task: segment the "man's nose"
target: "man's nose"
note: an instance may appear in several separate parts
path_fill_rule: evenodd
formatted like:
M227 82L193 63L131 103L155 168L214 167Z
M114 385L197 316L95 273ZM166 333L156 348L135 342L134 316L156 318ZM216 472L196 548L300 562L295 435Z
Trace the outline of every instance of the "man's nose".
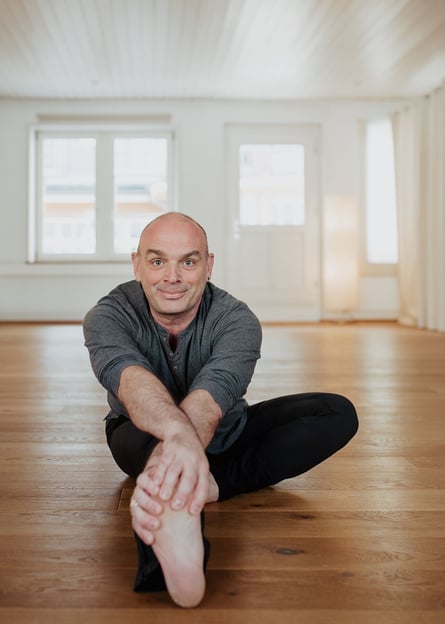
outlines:
M174 282L180 281L181 277L179 268L176 263L170 263L172 264L167 264L164 275L165 280L173 283Z

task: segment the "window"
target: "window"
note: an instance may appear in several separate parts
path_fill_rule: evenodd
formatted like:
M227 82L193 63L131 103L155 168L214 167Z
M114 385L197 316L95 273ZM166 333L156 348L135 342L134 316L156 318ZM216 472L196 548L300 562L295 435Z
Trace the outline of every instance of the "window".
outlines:
M305 178L304 145L296 144L242 144L239 149L239 197L240 225L305 225Z
M141 230L153 218L171 209L171 134L164 133L133 132L129 133L108 131L85 132L37 131L35 138L36 159L35 182L35 200L31 208L33 212L31 223L35 223L32 246L35 251L31 260L112 260L127 259L130 252L136 248Z
M398 260L397 225L396 208L394 154L391 123L389 119L367 122L365 132L365 212L366 250L366 261L368 265L395 265Z
M96 249L95 239L96 223L95 197L96 193L96 144L93 138L48 138L42 138L41 223L41 243L40 248L42 255L67 254L94 254Z

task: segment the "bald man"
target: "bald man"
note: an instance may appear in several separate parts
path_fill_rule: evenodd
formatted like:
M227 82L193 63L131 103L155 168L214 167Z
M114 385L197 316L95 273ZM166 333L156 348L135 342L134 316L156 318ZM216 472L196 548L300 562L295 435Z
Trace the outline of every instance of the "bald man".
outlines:
M358 424L356 412L349 400L337 394L308 393L276 398L249 406L244 397L260 355L261 329L259 321L246 305L210 282L215 257L209 252L206 232L192 217L179 213L167 213L150 222L142 232L137 252L131 254L135 279L119 286L99 301L84 319L84 335L94 373L108 392L109 412L106 421L107 440L114 459L124 472L137 480L130 506L139 559L135 591L155 591L167 589L172 599L182 607L194 607L200 603L205 594L205 571L210 546L204 536L204 505L225 500L238 494L257 490L305 472L343 447L356 432Z

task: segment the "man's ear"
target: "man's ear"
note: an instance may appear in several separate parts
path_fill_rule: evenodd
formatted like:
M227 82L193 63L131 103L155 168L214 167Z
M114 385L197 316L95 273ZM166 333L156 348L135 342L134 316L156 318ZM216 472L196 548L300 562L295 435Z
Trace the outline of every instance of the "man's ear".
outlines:
M132 252L131 254L131 258L133 266L134 275L136 280L140 282L139 271L139 256L136 252Z
M214 255L213 253L209 253L208 255L207 262L207 280L209 281L211 278L214 262Z

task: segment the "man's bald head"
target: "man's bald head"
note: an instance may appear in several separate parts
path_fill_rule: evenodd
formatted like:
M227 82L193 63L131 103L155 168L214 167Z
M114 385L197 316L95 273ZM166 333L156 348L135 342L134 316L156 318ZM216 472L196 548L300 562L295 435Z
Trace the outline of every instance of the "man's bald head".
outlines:
M144 228L141 233L137 251L137 254L140 255L141 251L141 241L144 235L152 226L161 221L167 222L170 220L175 224L182 221L186 223L190 223L197 227L200 231L204 238L205 244L205 248L207 257L209 253L208 242L207 234L204 228L194 219L188 215L178 212L174 212L172 211L167 213L160 215L148 223Z

